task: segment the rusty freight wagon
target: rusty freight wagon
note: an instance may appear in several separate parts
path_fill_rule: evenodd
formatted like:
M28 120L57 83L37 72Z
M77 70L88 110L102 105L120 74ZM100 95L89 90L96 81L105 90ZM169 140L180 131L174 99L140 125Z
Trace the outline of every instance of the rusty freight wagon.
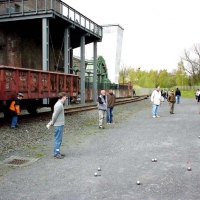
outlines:
M57 94L62 91L66 92L68 97L76 97L78 94L78 76L76 75L62 73L30 69L13 67L9 66L0 66L0 105L1 111L3 111L5 115L9 114L7 112L11 99L15 97L18 92L24 93L24 97L21 103L23 107L25 107L29 113L35 113L38 107L42 107L47 106L52 107L57 99Z

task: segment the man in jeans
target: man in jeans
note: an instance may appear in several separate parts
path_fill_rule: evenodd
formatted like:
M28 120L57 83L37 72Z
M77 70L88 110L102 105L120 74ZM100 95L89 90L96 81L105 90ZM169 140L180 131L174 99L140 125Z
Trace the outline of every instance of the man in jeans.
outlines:
M161 96L160 87L157 87L153 92L151 96L152 108L152 112L153 118L160 117L158 114L159 107L161 100Z
M54 127L54 157L58 159L60 159L64 158L65 155L60 153L60 148L62 141L63 127L64 129L65 121L64 109L63 104L65 103L66 97L66 93L64 92L62 92L58 94L58 98L59 98L57 102L54 106L54 111L52 117L52 124Z
M177 100L177 104L181 103L180 102L181 91L177 88L175 94Z
M99 127L100 129L104 129L105 127L105 115L107 108L107 98L105 90L101 90L101 93L99 97L98 98L98 102L99 118Z
M106 118L107 124L112 124L110 123L114 124L113 119L113 113L115 104L115 100L116 98L114 93L113 95L113 89L112 91L110 88L109 93L107 96L107 102L108 100L107 109Z

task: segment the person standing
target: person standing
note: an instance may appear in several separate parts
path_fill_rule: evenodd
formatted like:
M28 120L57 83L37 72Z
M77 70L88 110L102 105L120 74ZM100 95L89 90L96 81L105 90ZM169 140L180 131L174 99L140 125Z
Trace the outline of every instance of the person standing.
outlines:
M175 94L177 100L177 104L181 103L180 102L181 91L177 88Z
M134 88L133 89L133 96L136 96L136 92Z
M112 91L110 88L109 93L107 96L107 107L106 118L107 124L112 124L110 123L114 124L113 119L113 114L115 103L116 97L114 93L113 95L113 89Z
M101 93L99 97L98 98L98 102L99 118L99 127L100 129L104 129L105 127L105 115L107 108L107 98L105 90L101 90Z
M176 102L176 100L175 95L173 90L171 90L171 92L168 97L167 101L169 102L170 110L170 114L174 114L174 105Z
M161 96L160 87L158 86L152 93L151 97L152 107L152 112L153 118L158 117L160 117L158 114L159 107L161 102Z
M18 93L16 98L12 100L12 101L9 108L11 117L12 118L11 127L12 128L17 128L18 126L18 116L19 116L21 111L20 106L20 101L23 97L24 95L22 93Z
M53 152L54 154L54 158L60 159L64 158L65 155L60 153L60 148L62 141L63 130L65 123L64 106L63 106L66 100L66 93L64 92L60 92L58 95L58 100L54 106L54 111L52 117L52 121L51 123L54 127L54 148Z

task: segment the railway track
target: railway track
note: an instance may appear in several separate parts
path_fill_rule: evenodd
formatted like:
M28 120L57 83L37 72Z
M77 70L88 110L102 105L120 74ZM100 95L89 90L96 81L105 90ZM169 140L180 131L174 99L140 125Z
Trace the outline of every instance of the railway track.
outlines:
M33 116L29 114L21 115L19 116L20 124L26 123L30 123L35 121L36 122L45 120L49 120L51 118L52 114L52 112L50 111L45 111L47 112L42 112L38 113L34 116ZM71 107L64 108L66 116L67 115L71 115L76 113L89 111L92 110L97 109L97 103L93 103L89 105L83 105ZM135 96L137 97L129 98L117 98L115 105L116 106L129 103L140 101L148 98L148 96ZM10 124L10 122L6 121L2 118L0 118L0 122L1 126L9 126Z
M73 114L75 113L87 111L97 109L97 104L94 103L94 104L83 106L78 106L70 108L66 108L65 110L65 114ZM146 96L135 96L137 97L129 98L125 98L127 99L121 98L117 99L116 104L115 102L115 106L116 106L129 103L140 101L149 98Z

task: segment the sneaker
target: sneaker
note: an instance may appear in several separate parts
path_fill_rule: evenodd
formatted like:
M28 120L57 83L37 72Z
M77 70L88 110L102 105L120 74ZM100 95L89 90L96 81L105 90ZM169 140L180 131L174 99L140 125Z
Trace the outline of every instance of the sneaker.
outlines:
M61 155L61 156L65 157L65 154L61 154L63 153L59 154L53 156L56 157L57 155Z
M59 159L63 159L65 157L60 154L56 154L58 155L54 155L54 158Z
M100 126L99 125L99 129L104 129L104 127Z
M156 116L153 116L153 118L156 118Z
M158 118L161 117L157 115L156 117Z

